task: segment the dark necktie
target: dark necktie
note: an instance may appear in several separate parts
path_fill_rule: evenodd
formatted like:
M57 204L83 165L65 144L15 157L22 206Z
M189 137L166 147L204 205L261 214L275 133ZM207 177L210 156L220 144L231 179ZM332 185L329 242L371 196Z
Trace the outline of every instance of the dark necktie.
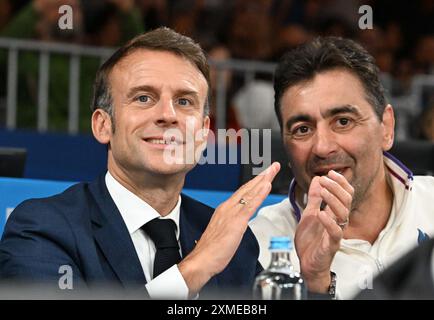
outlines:
M149 236L155 244L156 250L153 273L153 278L154 278L175 264L181 261L178 242L176 238L176 225L174 221L170 219L162 219L156 218L145 224L142 228Z

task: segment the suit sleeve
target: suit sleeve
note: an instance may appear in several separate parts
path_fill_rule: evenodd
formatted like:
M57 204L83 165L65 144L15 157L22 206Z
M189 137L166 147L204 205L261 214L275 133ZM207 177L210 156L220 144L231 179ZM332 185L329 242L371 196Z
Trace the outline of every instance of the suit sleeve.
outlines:
M75 245L76 241L73 233L67 221L60 211L41 200L30 200L19 205L10 216L7 222L0 245L0 276L2 285L12 285L38 286L42 285L46 288L57 290L70 289L83 286L83 279L78 266Z
M259 273L263 271L264 269L262 265L258 259L256 266L255 276L256 274L256 276L260 274Z

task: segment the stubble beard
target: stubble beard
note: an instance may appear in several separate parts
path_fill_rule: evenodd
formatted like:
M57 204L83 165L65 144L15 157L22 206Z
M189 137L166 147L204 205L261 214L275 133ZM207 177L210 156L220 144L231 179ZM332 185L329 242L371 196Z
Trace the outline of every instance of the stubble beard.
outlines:
M354 189L354 193L350 211L350 215L351 215L358 211L361 204L365 201L371 190L374 181L379 169L377 169L377 170L369 179L366 183L363 183L363 181L358 181L357 177L355 175L354 180L354 182L350 183Z

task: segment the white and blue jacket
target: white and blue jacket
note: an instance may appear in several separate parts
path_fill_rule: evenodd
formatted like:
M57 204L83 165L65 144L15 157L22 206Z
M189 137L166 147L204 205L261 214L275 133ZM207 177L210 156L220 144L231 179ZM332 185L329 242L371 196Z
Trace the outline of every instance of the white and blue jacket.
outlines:
M385 227L372 245L368 241L356 239L343 239L332 263L331 270L337 274L337 291L339 299L352 299L361 289L372 289L372 281L374 277L410 250L426 239L434 236L434 176L416 176L398 160L391 155L385 152L384 159L389 181L394 195L393 205L389 219ZM303 209L295 202L295 180L291 180L289 196L280 203L262 208L255 219L250 222L250 226L258 240L260 247L260 253L259 260L265 269L270 263L270 254L268 250L270 236L288 236L294 239L295 231ZM295 268L299 271L299 262L295 250L290 254Z

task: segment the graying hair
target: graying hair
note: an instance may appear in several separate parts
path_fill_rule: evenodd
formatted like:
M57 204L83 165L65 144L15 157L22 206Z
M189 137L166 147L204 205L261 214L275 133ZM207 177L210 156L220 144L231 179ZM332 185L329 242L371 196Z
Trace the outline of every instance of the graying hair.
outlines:
M116 51L98 70L94 84L94 93L91 108L92 113L99 108L107 112L110 116L113 124L114 122L114 110L113 101L110 90L109 75L116 64L123 58L132 52L138 49L146 49L150 50L171 52L188 60L200 71L207 81L208 87L208 92L204 107L204 116L209 115L209 105L211 90L211 85L209 71L209 65L205 53L198 43L194 42L191 38L180 34L166 27L162 27L140 35L134 38Z

